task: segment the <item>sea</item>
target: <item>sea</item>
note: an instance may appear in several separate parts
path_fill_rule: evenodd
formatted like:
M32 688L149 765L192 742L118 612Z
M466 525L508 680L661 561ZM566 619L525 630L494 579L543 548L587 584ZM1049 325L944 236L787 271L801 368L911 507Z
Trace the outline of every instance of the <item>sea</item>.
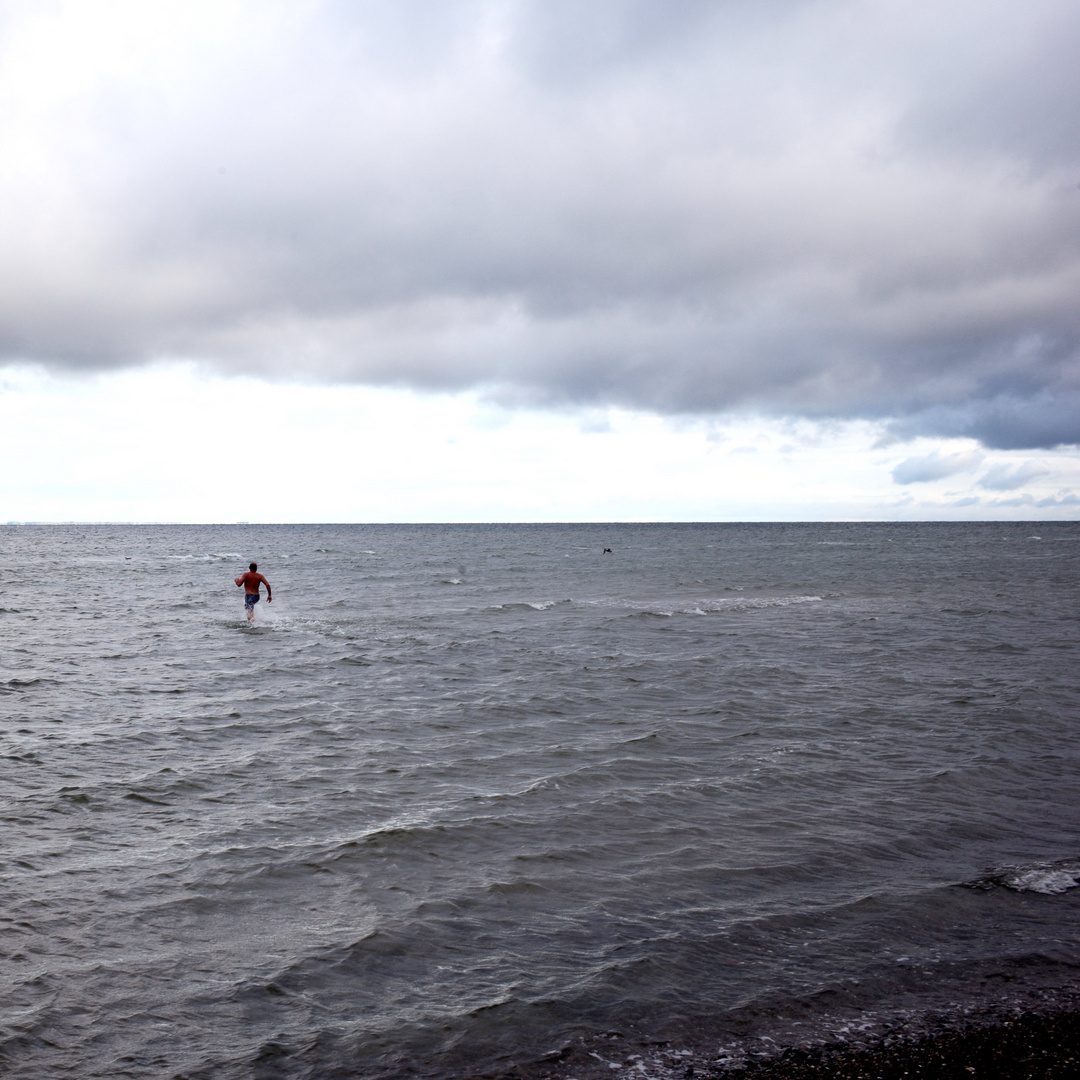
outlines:
M735 1067L791 1047L871 1039L1076 997L1080 970L1080 522L960 524L18 525L0 528L0 1074L22 1078L435 1078L518 1075L662 1077ZM253 559L273 586L248 623L235 579Z

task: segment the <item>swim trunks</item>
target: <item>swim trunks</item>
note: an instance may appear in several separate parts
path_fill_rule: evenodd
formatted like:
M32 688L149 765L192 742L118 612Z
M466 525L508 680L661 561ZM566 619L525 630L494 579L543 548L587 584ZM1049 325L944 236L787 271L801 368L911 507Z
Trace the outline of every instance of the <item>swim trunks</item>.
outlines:
M260 601L260 596L257 592L256 594L245 594L245 608L249 609L253 609L254 605Z

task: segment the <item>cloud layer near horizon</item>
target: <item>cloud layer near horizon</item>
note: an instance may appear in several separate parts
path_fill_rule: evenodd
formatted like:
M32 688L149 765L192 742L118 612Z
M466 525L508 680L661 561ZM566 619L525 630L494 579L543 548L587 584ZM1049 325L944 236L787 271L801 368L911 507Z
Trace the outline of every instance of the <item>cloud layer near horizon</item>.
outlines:
M897 437L966 435L1006 450L1080 442L1080 8L1060 0L961 0L954 4L797 0L662 3L658 0L557 0L247 4L10 4L0 19L0 359L90 370L167 358L200 360L228 373L448 389L475 387L530 404L609 404L668 413L754 409L785 415L886 420Z

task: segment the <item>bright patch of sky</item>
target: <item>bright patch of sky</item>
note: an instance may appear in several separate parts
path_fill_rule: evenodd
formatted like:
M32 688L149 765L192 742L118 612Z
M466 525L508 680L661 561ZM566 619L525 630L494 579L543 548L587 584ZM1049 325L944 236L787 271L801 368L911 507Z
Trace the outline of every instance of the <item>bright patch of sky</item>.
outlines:
M937 519L1072 518L1080 508L1080 454L1075 450L997 453L980 450L968 439L882 443L882 426L862 420L821 424L736 415L721 420L674 418L619 408L545 410L506 407L475 392L422 394L400 389L285 383L212 374L188 364L82 376L58 376L24 366L0 370L0 456L14 466L0 472L0 521L109 521L252 522Z
M1075 460L1080 437L1080 7L1072 0L589 0L48 0L10 0L0 13L0 389L3 519L178 520L509 520L1080 516ZM275 501L261 510L237 510L235 469L244 463L272 481ZM238 421L246 397L256 418Z

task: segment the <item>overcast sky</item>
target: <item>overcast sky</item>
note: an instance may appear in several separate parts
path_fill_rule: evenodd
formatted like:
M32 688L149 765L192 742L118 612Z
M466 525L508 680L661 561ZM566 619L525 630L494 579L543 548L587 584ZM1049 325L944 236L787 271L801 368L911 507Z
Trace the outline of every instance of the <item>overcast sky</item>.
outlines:
M1071 0L397 0L109 3L10 1L0 8L0 401L6 423L0 519L371 520L514 518L1080 516L1080 5ZM263 513L234 511L227 475L246 446L254 466L303 477ZM384 479L344 489L328 472L359 456ZM159 463L155 475L133 480L136 456ZM244 399L259 407L260 427L243 422ZM191 479L219 471L220 492Z

